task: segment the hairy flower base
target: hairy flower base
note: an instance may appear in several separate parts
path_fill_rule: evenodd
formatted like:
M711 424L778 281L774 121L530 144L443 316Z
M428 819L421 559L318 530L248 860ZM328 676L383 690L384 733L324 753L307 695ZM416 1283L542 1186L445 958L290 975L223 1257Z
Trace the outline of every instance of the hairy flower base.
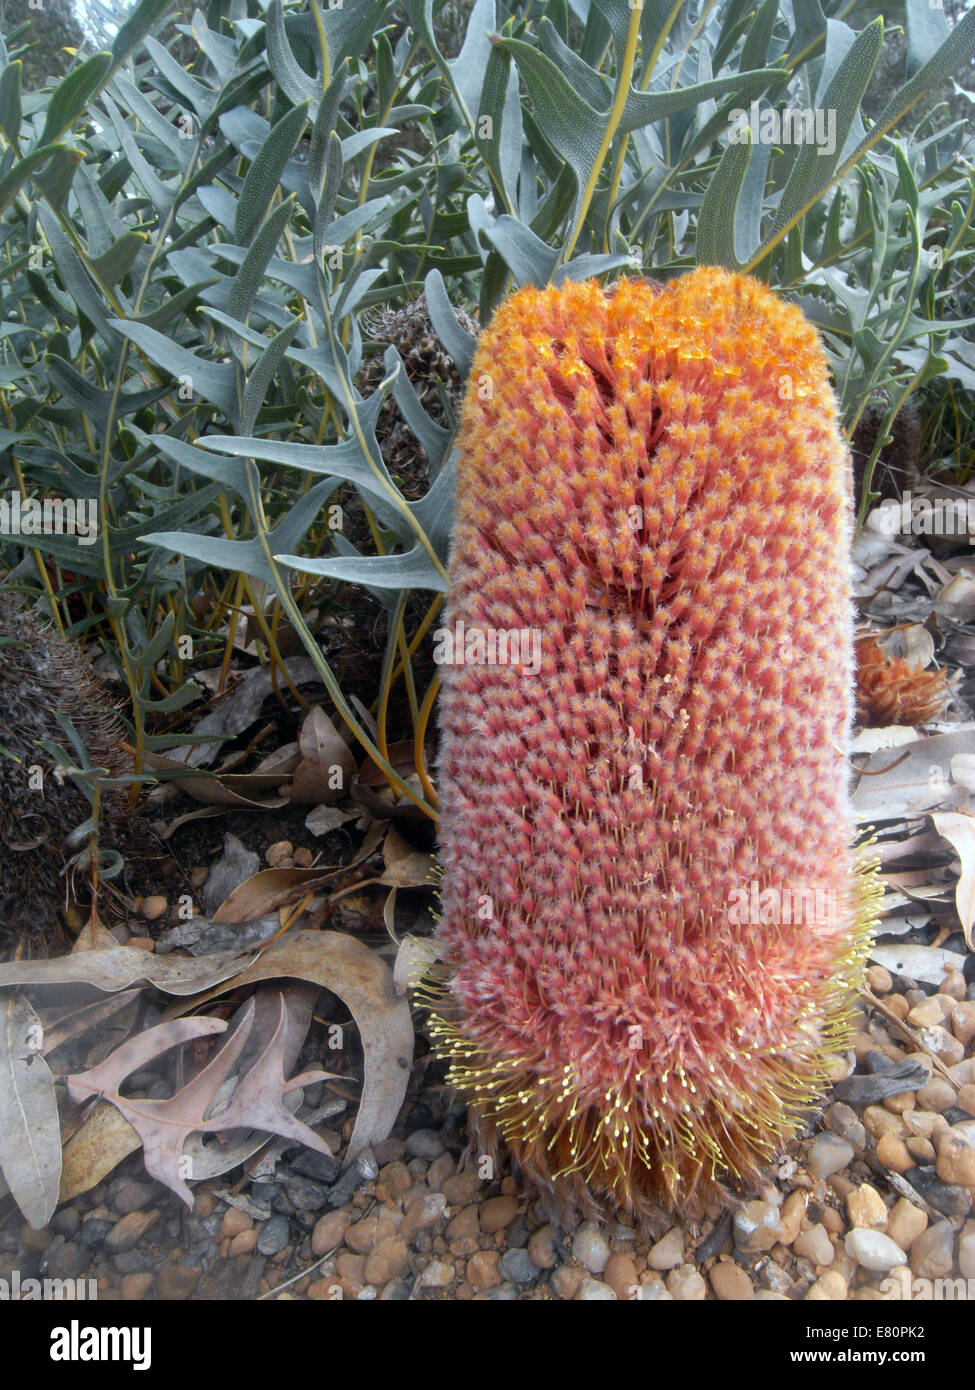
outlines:
M709 1202L727 1200L729 1178L745 1184L759 1177L817 1109L835 1076L834 1065L852 1041L853 1014L883 892L875 857L865 846L858 860L853 893L855 922L829 976L796 989L794 1012L782 1022L779 1039L758 1050L729 1045L722 1056L711 1055L704 1071L695 1066L693 1081L679 1062L674 1070L628 1070L625 1050L613 1085L606 1091L579 1091L570 1063L556 1076L546 1071L544 1054L497 1055L491 1036L478 1040L463 1022L448 989L431 974L419 993L430 1011L429 1030L439 1054L449 1062L448 1082L472 1102L473 1137L481 1152L497 1156L500 1139L530 1179L556 1196L563 1210L582 1209L587 1215L613 1208L643 1216L658 1202L687 1214L699 1213ZM692 1039L674 1039L673 1056L695 1051Z

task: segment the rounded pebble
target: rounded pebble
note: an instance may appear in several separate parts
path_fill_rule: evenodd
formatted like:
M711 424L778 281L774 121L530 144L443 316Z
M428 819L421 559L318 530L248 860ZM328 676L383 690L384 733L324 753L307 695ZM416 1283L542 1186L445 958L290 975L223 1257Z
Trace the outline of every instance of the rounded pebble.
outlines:
M555 1228L551 1223L547 1223L534 1232L529 1238L527 1247L529 1255L533 1262L542 1269L549 1269L554 1268L556 1261L555 1243L556 1239Z
M852 1226L858 1228L884 1229L887 1224L888 1212L882 1197L870 1184L863 1184L848 1194L846 1201L848 1217Z
M609 1258L604 1271L604 1279L614 1291L619 1300L628 1300L636 1297L639 1284L639 1276L632 1256L624 1252L614 1252Z
M839 1272L830 1270L818 1279L808 1290L805 1297L805 1301L831 1301L846 1300L848 1287L847 1281Z
M653 1270L666 1271L679 1267L684 1263L684 1234L681 1227L674 1226L650 1248L647 1259L648 1265Z
M928 1216L924 1211L908 1199L901 1197L894 1205L889 1215L887 1227L887 1235L903 1249L909 1252L917 1239L928 1226Z
M858 1264L870 1270L884 1272L906 1261L906 1254L891 1238L878 1230L860 1227L849 1232L845 1239L846 1250Z
M444 1145L439 1135L431 1129L419 1129L406 1138L406 1151L410 1156L430 1160L436 1159L444 1153Z
M580 1282L575 1294L575 1301L616 1301L617 1296L613 1289L606 1283L595 1279L584 1277Z
M754 1288L745 1270L732 1261L720 1261L711 1268L709 1275L711 1285L717 1298L722 1301L744 1301L752 1299L754 1295Z
M975 1145L954 1129L938 1136L936 1146L937 1159L936 1166L936 1174L945 1182L971 1187L975 1187Z
M480 1203L478 1211L481 1230L489 1235L502 1230L513 1222L517 1213L517 1204L515 1198L509 1195L504 1195L486 1199Z
M809 1259L817 1266L828 1266L833 1262L834 1254L833 1247L825 1227L821 1224L815 1223L799 1234L794 1243L793 1247L796 1253Z
M666 1286L675 1301L705 1301L707 1292L705 1281L697 1269L693 1265L686 1264L677 1269L673 1269L666 1275Z
M950 1221L943 1220L927 1228L916 1240L910 1253L910 1267L915 1276L922 1278L935 1278L945 1276L951 1272L953 1264L954 1231Z
M604 1271L612 1252L608 1241L594 1222L586 1221L579 1226L572 1240L572 1254L591 1273L596 1274Z
M260 1253L266 1256L274 1255L284 1248L288 1243L290 1236L290 1231L288 1217L281 1215L274 1215L264 1222L258 1235L257 1248Z
M815 1177L824 1179L846 1168L854 1157L854 1149L845 1139L829 1131L824 1131L816 1136L809 1147L806 1158L808 1168Z
M520 1288L534 1287L543 1272L534 1262L525 1248L514 1248L504 1252L499 1262L499 1270L503 1277Z

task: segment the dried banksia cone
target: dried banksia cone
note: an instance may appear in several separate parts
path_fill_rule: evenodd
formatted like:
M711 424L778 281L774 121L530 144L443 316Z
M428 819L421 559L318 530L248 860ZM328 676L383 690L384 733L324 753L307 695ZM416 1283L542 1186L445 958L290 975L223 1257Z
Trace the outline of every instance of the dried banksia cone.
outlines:
M503 304L479 343L461 418L457 506L442 643L442 738L443 988L429 990L434 1038L472 1112L482 1146L504 1140L526 1173L574 1206L646 1210L656 1198L690 1211L727 1191L727 1178L755 1178L821 1099L846 1041L876 898L868 867L854 857L846 754L852 711L852 621L848 552L852 534L850 467L818 337L801 313L754 280L704 267L662 288L634 279L607 293L595 281L519 291Z
M871 481L871 490L881 496L900 496L911 481L919 477L922 439L922 426L920 409L916 397L907 397L890 427L890 442L883 446L878 456ZM861 501L865 468L877 440L885 412L882 407L875 405L865 409L854 432L851 447L853 467L855 506Z
M65 867L72 854L64 839L92 816L92 806L76 782L63 775L42 742L54 743L75 758L69 736L54 714L56 709L70 720L85 747L92 765L119 776L132 770L121 746L124 730L105 689L85 653L9 595L0 595L0 932L0 951L20 945L26 954L43 954L66 944L59 917L71 893ZM123 792L110 790L101 799L103 843L117 843L125 820Z
M437 336L428 312L424 294L399 309L387 309L362 321L371 339L385 346L397 347L407 377L424 409L436 423L445 426L450 422L447 407L456 412L462 399L462 383L457 367ZM403 418L395 401L390 395L383 404L376 425L377 442L386 465L406 496L412 498L422 496L428 485L429 465L423 448ZM371 394L387 374L381 351L369 360L361 375L360 386L364 394ZM457 314L463 328L473 336L478 333L477 323L459 309Z
M856 702L859 721L865 726L920 725L935 719L944 713L953 693L945 670L928 671L904 656L889 655L876 635L866 634L856 642Z

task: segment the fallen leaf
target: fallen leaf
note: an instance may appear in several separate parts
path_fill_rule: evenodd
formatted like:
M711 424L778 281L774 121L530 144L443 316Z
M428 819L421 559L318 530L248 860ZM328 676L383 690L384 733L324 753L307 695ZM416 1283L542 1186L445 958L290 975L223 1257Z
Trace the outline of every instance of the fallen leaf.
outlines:
M306 829L316 837L321 837L338 828L350 820L356 820L359 813L349 813L324 804L315 807L306 818L304 824Z
M938 808L951 810L967 799L968 792L951 781L951 761L957 754L971 751L972 729L964 726L956 732L923 738L901 750L889 749L874 753L862 768L854 768L854 774L863 773L851 799L858 823L897 819Z
M958 812L952 813L933 812L930 817L937 832L953 846L959 856L961 871L955 894L955 900L968 950L975 950L972 929L975 918L975 817Z
M299 744L302 760L295 770L289 796L292 803L312 805L339 801L344 797L357 769L355 758L332 721L320 706L315 706L304 719L299 738Z
M238 837L228 832L224 837L223 853L210 867L201 895L206 914L212 918L219 907L238 885L245 881L260 869L261 861L259 855L245 847Z
M850 754L867 754L918 741L923 737L916 728L902 725L888 725L890 726L860 729L850 742Z
M139 1136L118 1110L107 1101L100 1101L87 1115L79 1128L64 1144L59 1202L67 1202L96 1186L125 1158L141 1146Z
M414 850L391 825L383 845L384 871L377 881L395 887L432 886L436 881L436 857L428 852Z
M274 988L259 988L254 997L256 1008L255 1027L241 1056L241 1070L248 1066L251 1049L255 1044L255 1060L273 1036L278 1020L278 1001L281 994L285 995L287 1032L282 1060L285 1074L293 1068L312 1019L314 1006L320 992L317 986L289 981L281 990ZM224 1134L222 1144L208 1143L206 1133L192 1133L184 1143L183 1154L190 1165L193 1178L200 1181L223 1174L244 1163L256 1152L268 1147L268 1132L257 1129L240 1133L232 1142ZM293 1114L303 1103L300 1089L282 1095L282 1103ZM279 1141L282 1148L294 1143L290 1137ZM235 1080L226 1083L232 1091Z
M152 953L132 947L116 946L112 948L50 959L39 959L0 964L0 986L83 983L108 993L129 988L137 983L149 983L166 993L176 995L193 995L236 976L253 961L253 954L227 953L221 958L212 955L198 959L170 956L157 957Z
M184 1180L183 1144L192 1131L227 1131L256 1128L289 1136L325 1154L331 1153L325 1142L283 1108L282 1093L332 1076L331 1072L309 1071L287 1081L283 1074L284 1056L288 1043L285 998L279 995L279 1018L275 1033L259 1058L239 1080L228 1105L216 1115L210 1114L217 1092L230 1073L248 1041L255 1014L255 1001L249 1001L235 1030L198 1074L166 1101L124 1097L119 1090L126 1077L158 1054L189 1040L226 1031L224 1020L208 1018L179 1019L158 1024L124 1043L99 1066L67 1078L68 1095L78 1104L91 1095L103 1096L117 1108L142 1140L146 1171L177 1194L191 1208L193 1197Z
M337 874L345 871L346 866L334 869L293 867L261 870L236 887L210 919L215 923L241 923L272 914L282 905L314 886L325 883Z
M44 1023L42 1054L48 1056L69 1041L102 1024L139 997L140 990L132 989L72 1010Z
M338 995L350 1010L359 1031L365 1062L362 1097L345 1163L366 1148L381 1141L389 1135L404 1100L412 1062L414 1035L409 1005L397 994L391 971L382 959L354 938L337 932L294 931L274 942L252 966L234 980L234 988L261 980L285 977L307 980ZM166 1015L172 1017L186 1007L196 1007L226 991L218 986L191 1005L171 1006Z
M10 996L0 1001L0 1164L7 1186L28 1223L37 1231L46 1226L57 1204L61 1170L61 1138L54 1079L41 1054L44 1033L37 1015L27 998Z
M266 945L278 931L280 925L276 914L269 915L242 923L217 923L202 917L194 917L162 932L155 940L156 954L165 954L174 950L185 950L194 956L216 955L228 951L252 951Z
M934 612L963 624L975 617L975 576L969 567L958 571L940 593L934 604Z
M224 814L224 808L216 805L200 806L197 810L178 816L172 822L156 821L152 823L153 830L164 841L169 839L182 825L195 820L212 818Z
M274 692L270 670L261 666L248 672L234 689L208 714L202 718L192 732L197 735L221 735L222 739L201 744L194 743L191 735L186 744L172 750L169 757L189 768L209 764L217 754L221 741L241 733L258 719L264 700ZM313 662L307 657L293 657L282 664L296 686L321 682ZM279 671L278 680L279 689L286 684Z
M78 954L88 951L114 947L119 944L111 933L96 917L94 922L90 921L86 923L79 933L72 946L72 954Z
M939 986L950 968L961 969L964 963L964 957L955 952L940 948L909 944L896 945L876 944L871 949L869 958L892 973Z
M178 774L166 779L195 800L208 805L240 807L250 809L276 809L289 803L285 795L272 795L289 780L288 772L235 774L231 773L209 772L188 773L180 760L159 753L145 752L144 757L149 766L158 771Z

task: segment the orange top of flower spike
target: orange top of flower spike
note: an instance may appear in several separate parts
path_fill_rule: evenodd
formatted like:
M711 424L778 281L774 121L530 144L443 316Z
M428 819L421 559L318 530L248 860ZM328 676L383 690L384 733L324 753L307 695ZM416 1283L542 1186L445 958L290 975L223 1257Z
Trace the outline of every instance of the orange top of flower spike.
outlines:
M842 1040L865 929L864 892L853 866L845 755L852 709L852 638L848 552L853 527L849 467L818 336L800 312L751 279L704 267L662 288L634 279L607 291L594 282L519 291L502 305L478 345L463 411L446 629L456 635L454 662L472 635L527 630L538 659L502 660L499 646L443 669L441 783L444 908L440 934L451 979L432 1024L459 1086L473 1099L488 1137L497 1128L529 1172L584 1200L590 1194L638 1208L650 1193L675 1201L729 1173L751 1175L790 1133Z

